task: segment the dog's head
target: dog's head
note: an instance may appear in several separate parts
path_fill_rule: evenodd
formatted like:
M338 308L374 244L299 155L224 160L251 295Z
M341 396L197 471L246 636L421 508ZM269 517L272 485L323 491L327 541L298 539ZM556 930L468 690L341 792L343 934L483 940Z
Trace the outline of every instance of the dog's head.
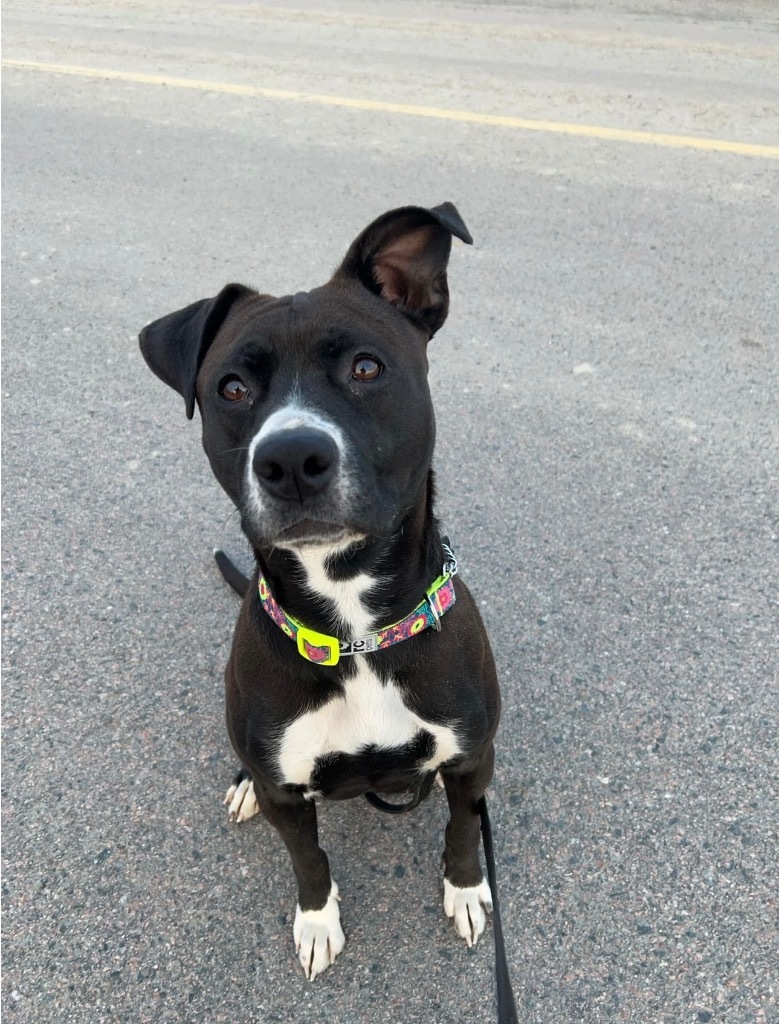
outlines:
M241 512L244 530L255 547L315 544L341 545L368 535L390 534L423 490L432 458L435 426L427 384L426 344L446 320L449 299L446 273L453 235L470 244L472 239L453 204L433 208L405 207L385 213L358 235L330 282L309 292L276 298L230 283L214 298L202 300L146 326L140 336L141 351L153 372L183 396L189 419L198 404L203 426L203 445L217 479Z

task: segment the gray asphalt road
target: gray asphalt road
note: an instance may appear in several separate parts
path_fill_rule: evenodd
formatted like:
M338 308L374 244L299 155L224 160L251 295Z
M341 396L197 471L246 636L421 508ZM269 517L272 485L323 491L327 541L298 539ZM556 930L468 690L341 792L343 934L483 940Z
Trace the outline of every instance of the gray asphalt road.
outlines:
M36 65L4 69L4 950L3 1008L11 1022L487 1022L493 1019L492 938L467 951L440 913L443 804L434 797L407 819L387 820L362 802L322 810L322 834L342 890L347 947L335 967L312 985L304 982L292 952L293 884L285 852L262 820L230 827L220 802L235 762L224 733L221 682L236 606L209 562L215 543L247 558L234 517L212 479L181 400L147 372L134 340L142 324L238 279L282 295L323 281L360 228L392 205L455 200L477 242L453 250L451 319L431 348L442 512L491 631L506 699L492 804L508 949L522 1022L774 1023L779 1020L777 472L779 193L778 25L773 3L324 3L316 5L108 2L4 4L4 59ZM364 108L369 99L587 126L579 137L552 126L540 131ZM597 127L763 145L761 155L598 137ZM229 92L236 84L358 99L357 108ZM161 85L154 75L217 83L219 88ZM55 74L47 64L87 67L87 75Z

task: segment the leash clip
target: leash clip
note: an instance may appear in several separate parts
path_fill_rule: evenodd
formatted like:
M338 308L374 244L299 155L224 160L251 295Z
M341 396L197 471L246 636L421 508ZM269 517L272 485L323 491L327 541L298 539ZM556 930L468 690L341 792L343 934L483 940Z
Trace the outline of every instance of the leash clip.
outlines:
M442 613L439 609L438 602L438 594L441 588L459 572L456 558L447 537L443 537L441 542L445 559L442 571L442 575L436 583L426 593L427 600L433 622L429 625L439 633L442 628L441 621Z
M452 548L449 546L448 539L444 538L442 541L442 546L446 559L443 568L443 574L452 577L456 576L458 572L458 564Z

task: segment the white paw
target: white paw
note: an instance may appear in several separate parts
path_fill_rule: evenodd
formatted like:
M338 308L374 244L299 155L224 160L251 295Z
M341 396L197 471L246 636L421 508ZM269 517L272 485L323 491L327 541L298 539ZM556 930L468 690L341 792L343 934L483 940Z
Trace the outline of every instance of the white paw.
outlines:
M344 947L345 939L341 926L338 902L340 898L337 884L333 882L326 906L320 910L303 911L297 905L293 931L295 945L300 962L307 978L312 980L330 966Z
M243 778L238 785L232 784L225 797L224 803L229 805L229 816L231 821L242 822L247 820L260 812L260 808L256 800L253 782L251 778Z
M453 885L444 878L444 909L447 916L451 918L459 935L464 938L469 947L476 944L485 927L486 921L485 910L492 911L492 897L488 882L484 878L478 886L460 888Z

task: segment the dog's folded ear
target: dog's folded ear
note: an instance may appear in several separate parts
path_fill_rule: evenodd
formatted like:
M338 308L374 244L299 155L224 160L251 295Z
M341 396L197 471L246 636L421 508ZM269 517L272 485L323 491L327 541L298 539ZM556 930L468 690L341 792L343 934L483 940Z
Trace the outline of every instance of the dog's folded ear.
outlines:
M168 385L180 393L185 401L187 419L192 419L194 412L197 376L205 354L234 305L242 298L257 294L241 284L228 284L216 297L201 300L168 315L146 326L140 333L139 341L142 354L152 371Z
M387 212L368 226L352 244L333 280L357 279L369 290L395 307L431 338L443 324L448 313L449 295L446 273L453 235L470 245L472 238L454 205L447 202L431 209L409 206Z

